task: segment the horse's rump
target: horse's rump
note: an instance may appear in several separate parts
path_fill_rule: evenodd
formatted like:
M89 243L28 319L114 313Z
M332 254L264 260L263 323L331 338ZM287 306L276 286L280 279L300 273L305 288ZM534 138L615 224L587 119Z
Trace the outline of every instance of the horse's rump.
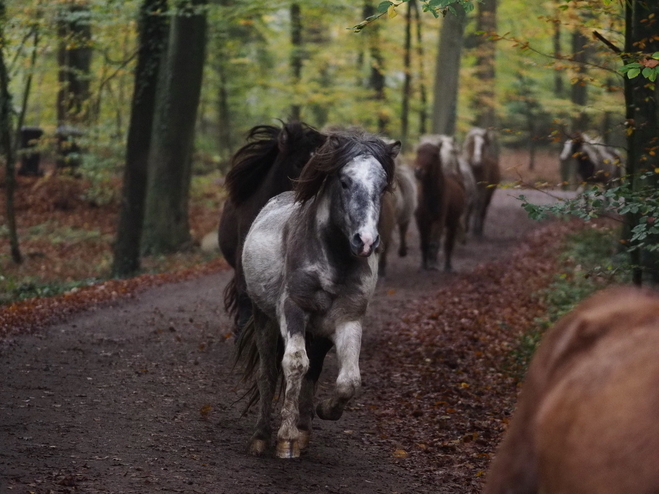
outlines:
M593 296L559 321L544 337L530 365L514 416L489 472L485 494L501 494L511 492L552 494L574 492L586 494L641 492L659 492L659 427L656 420L656 411L659 407L659 297L653 292L629 288L616 288Z

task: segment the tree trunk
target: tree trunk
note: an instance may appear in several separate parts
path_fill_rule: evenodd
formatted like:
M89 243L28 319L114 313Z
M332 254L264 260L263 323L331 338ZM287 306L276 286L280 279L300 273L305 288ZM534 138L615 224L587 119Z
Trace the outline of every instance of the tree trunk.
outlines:
M417 28L416 32L417 44L417 54L419 67L418 74L420 103L419 116L419 133L422 135L427 133L427 121L428 117L427 106L427 90L424 82L425 78L424 50L422 30L422 22L419 8L416 0L409 0L410 6L412 6L415 12L415 20Z
M477 56L476 63L476 76L478 80L477 88L473 103L476 111L475 124L480 127L491 128L496 126L495 87L496 65L496 50L495 41L481 37L476 49ZM476 31L486 33L495 33L497 28L496 16L497 0L484 0L478 4L477 26Z
M147 255L178 251L190 243L188 212L189 189L191 177L191 165L197 109L200 97L206 41L206 15L203 0L191 0L183 4L171 19L168 45L159 76L151 148L149 156L149 171L142 249Z
M553 54L556 60L562 60L561 33L561 23L557 18L553 24L554 31L553 34ZM564 89L562 73L558 70L554 70L554 93L556 97L563 97Z
M85 1L75 0L67 0L59 6L57 23L59 44L58 49L58 75L59 87L57 95L57 115L58 125L82 123L88 114L87 104L90 96L90 72L92 53L90 20L91 16L89 4Z
M457 16L450 13L444 18L440 34L439 45L435 73L435 78L433 94L432 126L432 132L438 134L454 135L456 126L458 88L464 30L466 22L466 14L461 4L453 3Z
M219 77L218 98L218 113L219 139L218 144L223 156L231 156L233 153L233 142L231 130L232 124L232 118L229 100L228 82L224 60L219 60L217 67L217 72Z
M22 256L20 251L15 217L14 196L16 184L14 146L12 140L12 113L11 96L9 92L9 78L4 58L6 43L4 31L6 21L5 0L0 0L0 149L6 161L6 211L10 242L10 252L13 261L19 265L22 261Z
M404 151L407 146L407 141L409 130L409 111L411 95L411 52L412 46L411 42L412 34L412 5L408 3L407 9L404 50L404 71L405 75L402 99L401 120L401 140Z
M387 128L389 120L386 108L386 95L385 93L386 83L384 71L384 58L380 49L381 40L380 31L380 23L374 23L368 31L369 40L370 66L369 88L372 90L373 94L372 98L378 102L377 115L377 131L382 134L387 134ZM375 14L375 9L370 0L366 0L363 13L365 18Z
M134 273L140 269L140 243L143 226L148 174L148 160L151 143L158 77L162 55L166 46L168 29L167 0L144 0L140 10L138 25L138 51L127 143L122 193L122 200L114 249L112 272L114 276L124 277Z
M291 71L293 87L297 87L301 81L303 64L303 51L302 28L301 9L299 3L293 3L290 8L291 34L292 51L291 54ZM301 121L301 105L295 102L291 107L291 120Z
M575 63L575 68L576 76L571 88L571 102L577 106L584 108L587 104L587 69L585 63L588 62L588 38L581 33L577 28L572 34L572 59ZM589 119L585 111L581 110L579 114L573 121L573 126L572 131L584 131L588 129Z

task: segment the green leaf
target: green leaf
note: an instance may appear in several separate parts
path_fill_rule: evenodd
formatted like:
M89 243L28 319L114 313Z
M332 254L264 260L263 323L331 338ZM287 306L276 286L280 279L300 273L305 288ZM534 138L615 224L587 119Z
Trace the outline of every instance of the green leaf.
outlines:
M655 53L651 56L651 58L659 60L659 52L657 52Z
M393 2L387 0L380 3L377 8L377 11L381 13L386 13L389 8L389 7L393 5Z
M638 76L641 72L642 71L638 68L631 68L627 73L627 77L630 79L632 79Z

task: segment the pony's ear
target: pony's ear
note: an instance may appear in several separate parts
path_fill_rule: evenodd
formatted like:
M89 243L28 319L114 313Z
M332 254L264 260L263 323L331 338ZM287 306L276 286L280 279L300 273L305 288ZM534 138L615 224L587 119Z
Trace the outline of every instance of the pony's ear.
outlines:
M283 125L281 132L279 133L278 140L278 147L280 152L283 152L287 147L290 140L290 138L288 130L285 125L284 127Z
M387 150L389 154L392 159L396 158L400 152L401 148L401 142L399 141L395 141L395 142L388 144L387 145Z

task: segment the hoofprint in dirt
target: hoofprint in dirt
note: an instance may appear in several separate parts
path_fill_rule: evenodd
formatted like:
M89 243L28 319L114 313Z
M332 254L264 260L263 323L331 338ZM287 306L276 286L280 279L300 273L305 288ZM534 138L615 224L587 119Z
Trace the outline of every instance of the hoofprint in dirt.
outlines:
M231 370L234 346L229 334L229 322L221 307L221 292L230 275L226 272L148 290L136 298L85 313L30 335L16 336L3 342L0 352L0 372L4 379L0 391L0 492L142 493L146 492L227 493L324 492L358 493L373 492L454 492L461 476L440 466L429 476L427 461L420 466L404 458L407 439L382 428L383 409L408 399L410 391L382 381L384 358L391 358L390 342L408 337L391 330L419 298L431 296L440 288L450 286L482 263L507 257L520 238L539 225L527 219L512 191L501 190L496 193L483 240L457 247L454 264L457 274L419 272L418 248L403 260L391 255L388 277L380 283L366 322L362 358L363 389L339 422L315 421L311 446L300 460L277 460L271 457L253 458L245 453L255 414L242 417L244 386ZM322 398L332 387L336 372L331 353L318 392ZM459 468L461 461L454 461L449 468ZM381 396L394 403L379 402Z

